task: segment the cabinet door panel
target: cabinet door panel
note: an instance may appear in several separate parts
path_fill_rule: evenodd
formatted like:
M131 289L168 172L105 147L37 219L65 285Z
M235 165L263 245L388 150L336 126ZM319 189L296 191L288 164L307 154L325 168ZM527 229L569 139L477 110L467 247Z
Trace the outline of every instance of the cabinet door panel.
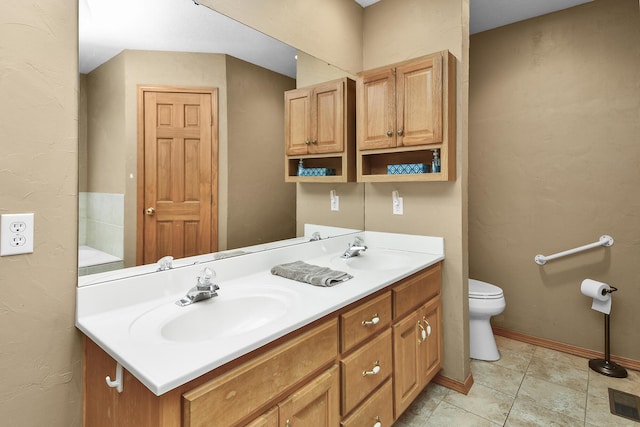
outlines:
M412 146L439 143L443 141L442 110L442 55L434 55L423 60L403 66L399 66L396 71L397 99L397 124L399 133L397 146Z
M311 128L312 142L308 150L310 154L342 152L344 147L344 83L340 80L339 82L318 86L313 91L311 110Z
M441 303L440 296L432 300L423 307L419 313L419 317L422 322L424 327L430 332L427 338L423 343L421 347L421 367L422 383L425 387L442 367L442 355L441 312Z
M338 406L339 406L339 372L338 367L334 365L333 367L278 405L280 414L279 419L280 427L334 427L339 425L340 418Z
M395 397L394 406L395 413L394 416L396 420L421 391L420 358L419 351L418 316L415 312L393 326L394 366L394 393Z
M358 111L357 138L358 150L364 150L394 147L396 143L395 108L395 78L393 69L367 72L361 74L358 80L357 111Z
M286 153L289 155L302 155L307 154L308 141L310 142L311 125L310 120L310 98L309 91L305 89L295 90L285 92L285 135Z

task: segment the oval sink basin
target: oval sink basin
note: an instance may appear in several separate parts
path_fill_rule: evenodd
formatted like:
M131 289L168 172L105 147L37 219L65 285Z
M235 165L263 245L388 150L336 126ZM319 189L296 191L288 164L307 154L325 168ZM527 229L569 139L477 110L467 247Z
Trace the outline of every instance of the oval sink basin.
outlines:
M405 268L411 263L411 255L396 251L392 251L386 250L382 251L376 250L368 250L355 257L344 259L338 257L333 260L333 265L337 267L344 265L352 269L373 271L378 270L387 270Z
M173 303L167 303L153 309L142 315L133 322L130 328L130 334L138 336L180 342L196 342L227 338L243 335L265 326L285 316L294 303L295 293L279 288L267 287L239 287L231 286L225 289L223 284L218 292L219 296L183 307L179 307Z

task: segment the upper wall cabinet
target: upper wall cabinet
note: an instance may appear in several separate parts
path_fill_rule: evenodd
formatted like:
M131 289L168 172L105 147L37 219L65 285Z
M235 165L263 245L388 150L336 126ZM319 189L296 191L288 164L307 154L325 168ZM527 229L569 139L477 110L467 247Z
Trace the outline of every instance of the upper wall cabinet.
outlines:
M348 182L355 181L355 82L347 77L311 87L301 88L285 92L285 182Z
M357 83L357 158L358 182L417 181L452 181L456 179L455 132L456 123L455 110L456 102L455 57L448 50L407 61L359 73Z

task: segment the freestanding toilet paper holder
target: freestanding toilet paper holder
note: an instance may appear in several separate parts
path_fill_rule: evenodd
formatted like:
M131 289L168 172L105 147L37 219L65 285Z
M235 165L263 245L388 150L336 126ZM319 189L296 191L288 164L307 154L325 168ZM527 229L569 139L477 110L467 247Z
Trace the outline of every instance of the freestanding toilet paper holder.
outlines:
M589 367L593 370L604 375L617 378L626 378L628 374L625 368L610 360L610 315L605 313L604 316L605 342L605 355L604 359L593 359L589 360ZM618 289L610 285L610 288L601 290L603 296L607 293L612 293Z

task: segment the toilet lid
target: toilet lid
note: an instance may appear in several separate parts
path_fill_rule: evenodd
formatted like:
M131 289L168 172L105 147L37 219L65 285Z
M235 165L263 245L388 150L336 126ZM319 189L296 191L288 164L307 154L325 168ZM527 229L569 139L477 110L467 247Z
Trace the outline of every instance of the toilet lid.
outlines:
M503 293L502 289L497 286L488 283L473 279L469 279L469 298L477 298L490 299L501 298L503 297Z

